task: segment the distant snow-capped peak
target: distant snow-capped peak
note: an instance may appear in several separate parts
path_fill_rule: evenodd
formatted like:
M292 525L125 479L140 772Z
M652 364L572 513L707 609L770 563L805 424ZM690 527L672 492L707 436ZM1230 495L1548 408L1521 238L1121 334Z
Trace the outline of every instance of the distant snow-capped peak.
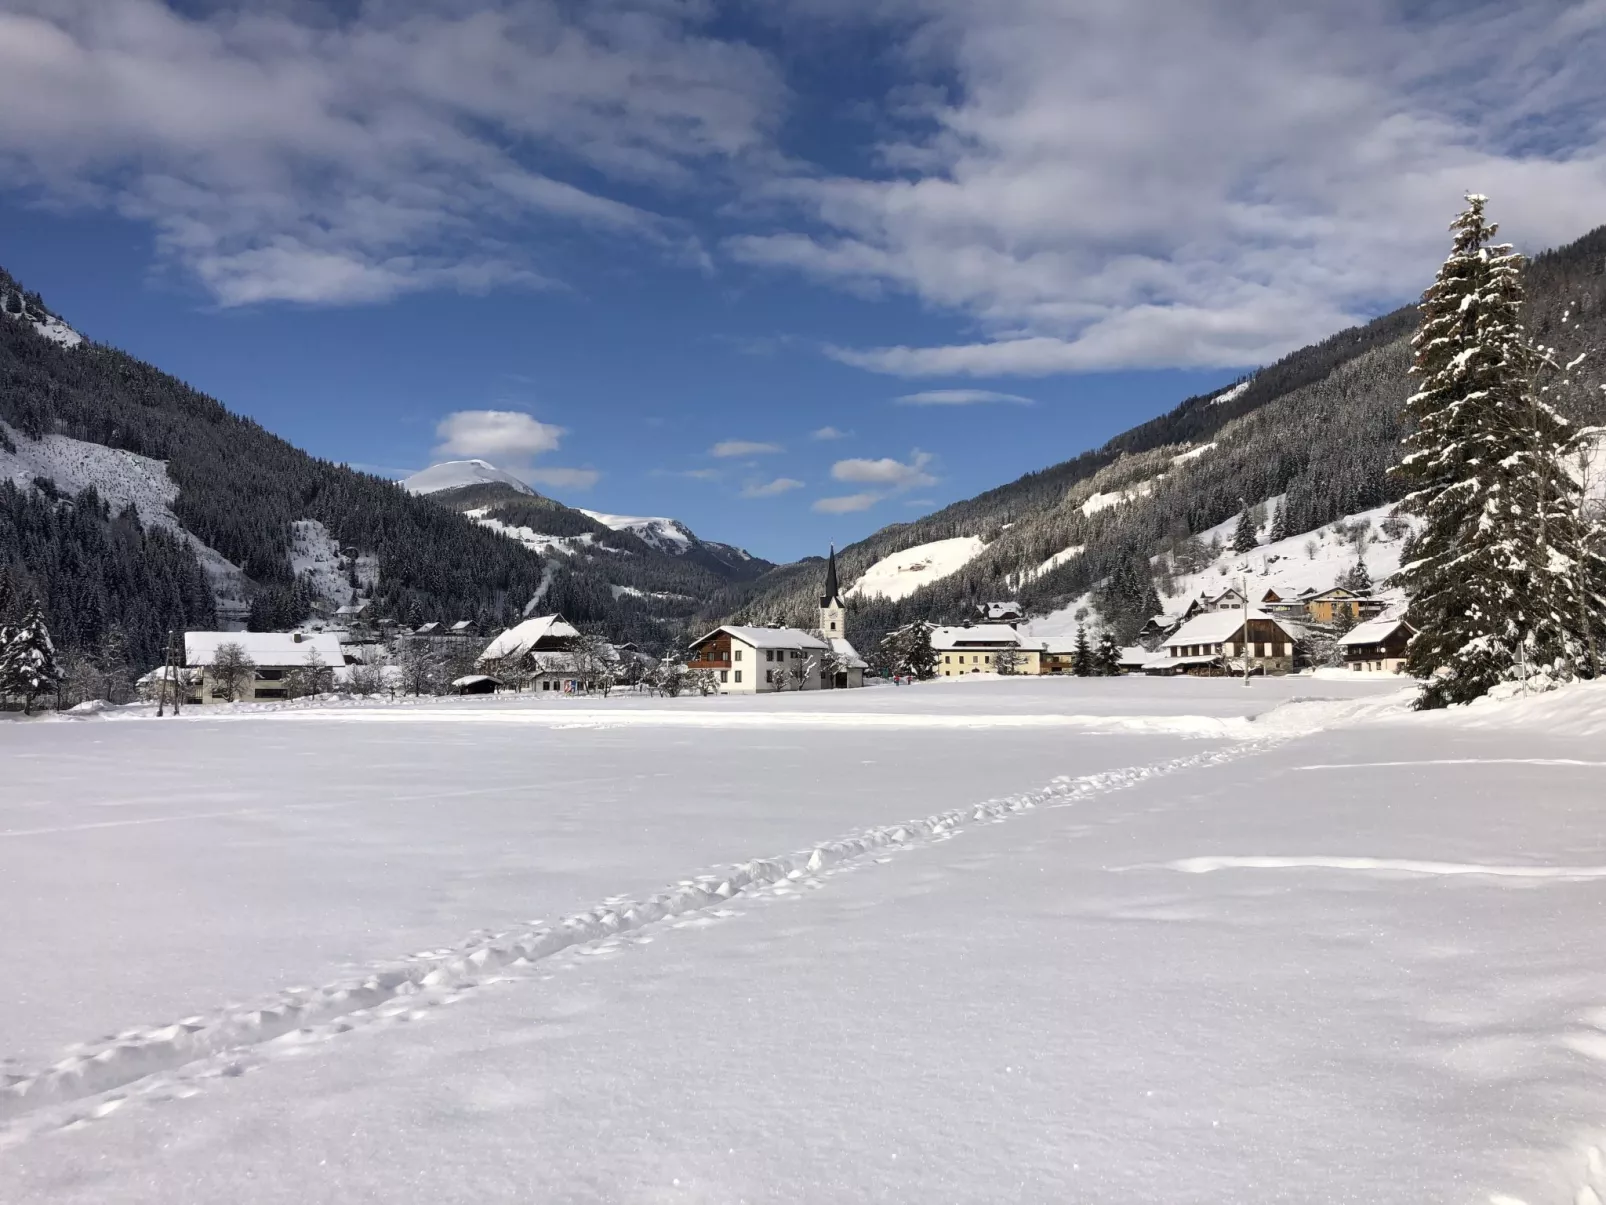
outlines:
M666 552L681 553L700 541L681 521L667 517L644 517L616 515L579 508L582 513L613 530L631 532L653 547Z
M532 495L536 493L530 486L512 474L500 469L481 458L438 463L408 477L400 483L409 493L426 494L467 486L496 483L508 485L520 492Z

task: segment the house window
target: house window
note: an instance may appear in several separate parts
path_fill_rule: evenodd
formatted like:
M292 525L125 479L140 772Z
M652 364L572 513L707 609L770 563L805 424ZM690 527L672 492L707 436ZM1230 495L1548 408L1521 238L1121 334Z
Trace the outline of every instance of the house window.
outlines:
M765 670L765 683L772 683L774 671L772 670Z
M943 659L945 664L951 664L951 655L945 654Z
M728 681L729 671L722 668L719 672L719 679L722 684Z
M286 697L286 690L283 688L263 688L255 690L255 697L258 699L281 699Z
M773 650L766 649L765 652L766 661L773 662L774 658Z
M737 669L734 673L734 680L737 684L742 682L742 671Z
M742 650L739 649L734 652L734 660L738 661L742 661Z

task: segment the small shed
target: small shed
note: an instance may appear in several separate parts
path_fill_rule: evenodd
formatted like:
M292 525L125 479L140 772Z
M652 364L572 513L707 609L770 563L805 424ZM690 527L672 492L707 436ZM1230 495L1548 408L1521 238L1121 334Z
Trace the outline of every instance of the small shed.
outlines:
M503 683L491 676L480 674L473 674L454 679L450 685L454 693L461 695L483 695L492 694L503 687Z

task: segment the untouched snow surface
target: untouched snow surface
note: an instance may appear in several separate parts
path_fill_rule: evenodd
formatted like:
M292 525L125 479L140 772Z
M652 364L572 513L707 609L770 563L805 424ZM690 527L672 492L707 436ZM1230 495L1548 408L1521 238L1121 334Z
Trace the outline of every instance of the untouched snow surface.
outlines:
M413 494L425 494L472 485L500 483L511 486L519 492L533 495L536 491L516 476L480 459L469 459L435 464L402 480L401 486Z
M0 997L11 1087L0 1089L0 1201L328 1203L355 1200L848 1201L1590 1203L1606 1186L1606 959L1593 935L1606 897L1606 832L1597 821L1606 689L1590 688L1420 717L1372 682L987 681L780 697L261 708L170 719L0 723L0 915L7 916L9 991ZM1081 716L1087 726L1006 727L997 719ZM704 732L658 720L694 716Z
M893 602L907 597L920 588L954 573L981 554L988 545L978 537L970 536L936 541L906 549L878 561L871 565L860 578L844 591L844 598L865 598L880 597Z

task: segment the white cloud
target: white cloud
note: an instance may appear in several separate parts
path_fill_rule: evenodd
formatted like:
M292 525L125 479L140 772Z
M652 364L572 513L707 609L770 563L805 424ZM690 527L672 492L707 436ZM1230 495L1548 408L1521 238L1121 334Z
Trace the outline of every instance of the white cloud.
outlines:
M732 439L716 443L709 451L709 455L718 458L729 458L745 456L777 453L784 450L782 446L774 443Z
M1606 96L1596 72L1606 53L1606 4L1592 0L1409 6L1390 0L1341 5L1285 5L1266 0L1200 0L1182 6L1040 0L865 0L852 6L814 0L842 19L901 22L907 80L881 114L880 170L854 175L792 175L770 181L764 199L796 217L784 228L728 239L728 254L863 293L902 292L972 323L975 334L952 345L829 349L839 361L903 376L1038 374L1145 366L1231 367L1255 364L1418 294L1447 250L1446 226L1467 188L1489 193L1507 234L1531 249L1571 239L1598 224L1606 210Z
M529 483L563 489L586 490L595 485L602 475L598 470L587 468L541 466L520 468L516 474Z
M849 483L881 485L895 491L900 491L936 483L937 478L925 470L935 458L930 454L916 450L908 464L892 458L869 459L857 458L837 461L832 467L831 474L835 480Z
M926 391L903 395L895 399L896 404L910 406L964 406L980 404L1000 403L1030 406L1035 404L1033 399L1016 394L976 389L945 389Z
M857 512L869 509L882 499L884 495L872 492L867 492L849 495L820 498L813 503L812 509L817 512L831 514L840 514Z
M467 410L451 413L437 425L436 433L439 440L435 453L437 457L481 457L492 460L519 461L557 449L565 429L549 424L543 423L522 412L493 410Z
M803 487L805 483L800 480L781 476L767 482L750 482L741 489L741 496L747 498L757 498L777 496Z
M828 425L810 432L810 438L819 441L833 441L848 438L848 433L832 426Z
M577 6L557 0L484 0L479 5L408 2L330 8L314 5L171 6L156 0L8 0L0 14L0 112L28 117L0 123L0 180L54 202L105 207L154 227L163 260L196 277L224 306L278 300L314 303L368 302L435 286L479 292L499 285L547 283L541 252L553 229L646 239L671 262L686 260L690 231L605 191L648 184L671 193L725 178L745 159L765 160L785 89L764 54L706 33L704 7L635 0ZM574 181L551 174L562 163Z

